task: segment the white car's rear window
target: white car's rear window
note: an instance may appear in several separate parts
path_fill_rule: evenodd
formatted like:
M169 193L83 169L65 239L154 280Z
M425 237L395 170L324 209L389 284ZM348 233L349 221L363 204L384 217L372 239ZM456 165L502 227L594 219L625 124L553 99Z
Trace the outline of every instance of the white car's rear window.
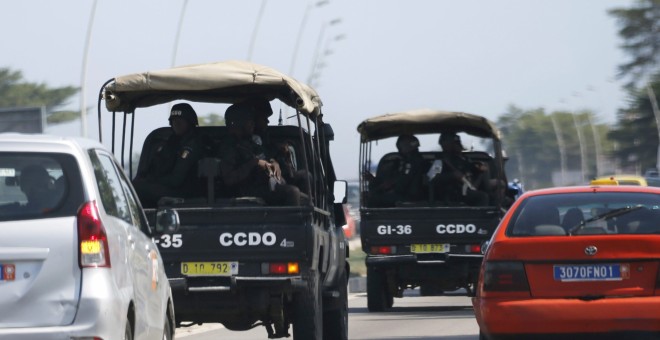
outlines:
M51 153L36 153L0 152L0 220L14 220L39 218L74 215L83 199L82 191L80 185L80 172L73 156L67 154Z

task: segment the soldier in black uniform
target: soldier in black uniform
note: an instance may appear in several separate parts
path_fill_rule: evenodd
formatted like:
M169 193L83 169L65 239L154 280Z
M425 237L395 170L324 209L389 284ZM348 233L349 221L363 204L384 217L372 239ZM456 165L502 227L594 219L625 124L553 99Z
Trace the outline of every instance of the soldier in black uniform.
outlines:
M266 99L254 97L245 102L253 107L255 116L254 120L255 124L253 138L255 142L263 146L266 156L285 180L287 184L294 185L299 188L304 199L306 199L306 194L308 191L311 175L306 169L297 169L291 154L292 150L292 143L286 140L275 142L271 141L268 131L269 117L274 113L269 103Z
M419 151L419 141L414 135L404 134L398 137L396 144L400 157L387 168L382 169L376 177L371 176L369 172L365 173L369 181L369 205L376 207L389 207L394 206L398 202L412 202L424 200L423 187L424 160Z
M489 203L489 182L490 178L488 166L481 162L472 162L465 157L462 152L464 148L461 142L460 136L452 132L446 132L441 135L439 142L443 151L442 170L433 180L435 193L435 197L441 199L445 199L452 203L462 203L471 206L487 206Z
M230 133L225 139L220 151L222 176L225 184L236 196L249 196L262 198L270 205L300 205L301 201L300 190L295 186L287 185L282 177L281 172L277 163L266 157L266 151L263 145L256 141L255 134L255 111L254 106L247 102L230 105L225 114L225 121Z
M191 105L184 103L180 103L173 106L170 113L169 120L173 133L163 144L159 146L145 169L137 174L133 181L135 189L144 207L155 207L160 198L167 197L187 198L197 194L200 186L197 174L197 164L203 154L203 146L196 130L198 123L197 115Z

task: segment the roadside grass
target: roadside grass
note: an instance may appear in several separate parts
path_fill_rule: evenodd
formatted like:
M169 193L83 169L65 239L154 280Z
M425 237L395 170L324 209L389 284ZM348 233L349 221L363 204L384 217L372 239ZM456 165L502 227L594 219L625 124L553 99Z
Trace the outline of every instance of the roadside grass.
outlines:
M363 252L361 248L355 248L351 249L350 248L348 261L350 265L350 272L349 277L361 276L366 276L366 267L365 263L366 253Z

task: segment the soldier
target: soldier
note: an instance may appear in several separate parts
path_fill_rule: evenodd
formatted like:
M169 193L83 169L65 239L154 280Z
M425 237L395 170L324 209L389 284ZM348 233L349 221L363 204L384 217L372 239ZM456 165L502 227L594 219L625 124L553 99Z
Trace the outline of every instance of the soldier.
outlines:
M393 206L398 202L412 202L424 200L423 189L424 161L422 156L419 152L419 141L414 135L404 134L398 137L396 144L400 157L397 161L393 163L387 168L383 168L377 176L373 177L370 172L365 173L369 182L369 204L372 206L383 206L381 207Z
M163 197L178 197L187 198L195 195L200 187L196 172L198 162L203 156L203 146L196 130L198 123L197 115L191 105L184 103L180 103L173 106L170 113L169 120L173 133L156 151L145 170L138 173L133 181L135 189L144 207L155 207L159 199Z
M221 170L224 182L235 195L259 197L265 200L268 204L277 205L300 205L301 201L300 190L295 186L287 185L282 177L281 172L277 163L267 158L263 145L259 144L253 137L255 133L255 111L253 106L246 102L230 105L225 114L225 121L229 131L221 149Z
M441 135L439 142L443 150L442 169L441 173L434 178L434 188L437 193L436 197L442 198L443 197L447 198L450 202L461 203L471 206L487 206L489 203L489 190L490 186L489 179L490 178L488 166L481 162L472 162L465 157L462 153L464 148L461 142L460 136L452 132L446 132Z

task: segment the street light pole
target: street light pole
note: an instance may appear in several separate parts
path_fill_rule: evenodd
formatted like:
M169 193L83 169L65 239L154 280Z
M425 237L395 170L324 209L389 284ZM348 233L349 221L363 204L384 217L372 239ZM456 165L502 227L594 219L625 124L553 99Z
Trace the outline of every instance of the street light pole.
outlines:
M338 24L342 21L339 17L328 22L323 23L317 39L317 42L313 59L312 64L311 70L307 80L307 83L311 85L312 79L314 76L319 61L319 57L321 50L321 46L325 35L325 31L328 25L333 26ZM325 45L327 51L327 42ZM344 36L340 35L335 38ZM325 49L324 52L325 54Z
M329 3L329 0L322 0L315 3L309 3L306 8L298 31L298 35L295 43L294 48L292 59L290 64L289 73L287 73L291 76L293 76L293 73L296 62L299 47L302 36L306 23L309 13L313 7L320 7Z
M584 138L579 123L578 125L577 115L573 112L571 112L572 119L573 119L578 138L579 146L581 157L580 167L581 173L581 181L584 182L586 181L585 170L586 172L586 150L584 142Z
M91 12L88 24L87 33L84 49L83 59L82 63L81 80L80 106L81 118L81 131L82 137L87 137L87 122L86 115L87 117L86 106L86 84L87 64L89 48L90 47L92 30L95 14L97 4L97 0L94 0L92 6Z
M566 157L565 146L563 138L561 134L561 129L556 119L555 114L551 114L550 116L553 126L554 131L556 136L560 157L561 179L561 185L565 185L566 167Z
M261 20L262 19L266 4L267 0L262 0L261 6L258 14L256 23L255 24L252 36L249 47L248 52L247 60L250 61L252 60L252 56L255 43Z
M650 81L648 81L646 85L646 89L651 102L652 108L656 121L657 128L659 141L657 153L656 164L656 169L660 171L660 109L658 106L658 102L656 98L655 93L653 89Z

